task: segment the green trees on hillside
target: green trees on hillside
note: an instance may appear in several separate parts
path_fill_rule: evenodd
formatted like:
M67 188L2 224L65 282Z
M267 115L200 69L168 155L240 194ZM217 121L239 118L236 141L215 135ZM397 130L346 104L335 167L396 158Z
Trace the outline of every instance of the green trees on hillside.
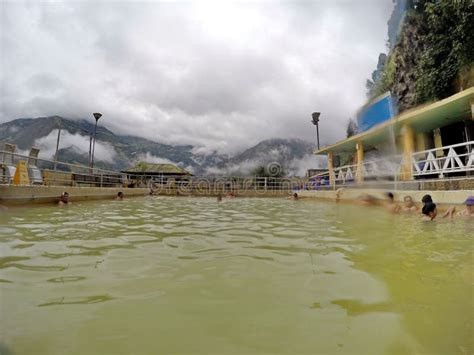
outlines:
M389 21L389 44L391 51L382 64L380 55L376 71L372 75L373 82L368 81L368 95L370 99L390 90L397 100L401 111L423 103L444 98L453 94L458 91L474 85L474 2L470 0L452 0L448 1L426 0L395 0L394 13ZM403 24L397 38L397 21L403 21ZM401 14L402 9L406 9L406 14Z
M449 96L459 90L473 85L473 78L469 78L470 72L474 63L474 2L469 0L456 1L438 1L434 3L427 3L421 14L426 33L423 37L424 50L421 54L416 70L417 78L415 89L416 93L416 102L420 103Z

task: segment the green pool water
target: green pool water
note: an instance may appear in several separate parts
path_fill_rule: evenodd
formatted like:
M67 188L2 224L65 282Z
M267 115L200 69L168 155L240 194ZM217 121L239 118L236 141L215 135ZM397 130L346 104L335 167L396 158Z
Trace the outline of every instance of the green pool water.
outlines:
M473 240L474 224L468 220L423 222L414 216L392 216L379 209L310 201L291 201L280 199L235 199L219 204L213 198L192 198L149 197L117 201L77 203L65 208L54 206L15 208L0 212L0 354L296 354L472 354L474 350Z

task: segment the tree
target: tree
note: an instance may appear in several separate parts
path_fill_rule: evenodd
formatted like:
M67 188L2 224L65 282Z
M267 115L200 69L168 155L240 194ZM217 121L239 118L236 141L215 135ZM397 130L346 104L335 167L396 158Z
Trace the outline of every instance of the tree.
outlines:
M368 98L372 99L390 90L398 103L399 112L430 101L442 99L452 95L461 90L474 86L474 25L474 0L454 0L450 1L430 0L394 0L394 11L388 24L389 30L389 43L390 52L382 67L384 57L380 55L377 68L372 74L372 80L367 80L366 84Z
M457 76L468 68L472 68L474 61L474 2L470 0L460 0L458 1L438 1L424 4L424 11L423 16L427 32L423 39L425 49L417 66L416 95L417 104L432 100L441 99L454 94L457 90L454 85Z

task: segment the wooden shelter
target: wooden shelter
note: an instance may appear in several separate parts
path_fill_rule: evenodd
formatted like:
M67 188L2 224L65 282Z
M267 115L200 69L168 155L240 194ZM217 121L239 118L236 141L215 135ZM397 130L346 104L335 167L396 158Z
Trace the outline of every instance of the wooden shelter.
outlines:
M136 186L147 185L151 182L161 184L167 184L172 181L174 182L187 181L192 174L184 169L172 164L157 164L145 162L140 162L134 166L122 172L122 173L126 174L131 185Z

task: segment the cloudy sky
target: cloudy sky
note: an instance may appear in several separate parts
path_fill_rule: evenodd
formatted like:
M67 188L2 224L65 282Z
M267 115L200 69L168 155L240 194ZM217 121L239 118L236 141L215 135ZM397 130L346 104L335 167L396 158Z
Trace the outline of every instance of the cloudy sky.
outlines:
M33 1L1 1L0 123L17 118L55 115L93 120L91 113L98 111L104 115L100 123L117 133L137 135L161 142L175 144L190 144L229 153L248 147L264 139L276 137L294 137L315 141L315 131L309 120L312 111L322 111L320 128L322 141L328 143L344 136L346 122L365 101L365 82L375 68L379 52L385 51L387 22L393 6L391 0L238 1L224 0L196 0L192 1L74 1L59 2Z

